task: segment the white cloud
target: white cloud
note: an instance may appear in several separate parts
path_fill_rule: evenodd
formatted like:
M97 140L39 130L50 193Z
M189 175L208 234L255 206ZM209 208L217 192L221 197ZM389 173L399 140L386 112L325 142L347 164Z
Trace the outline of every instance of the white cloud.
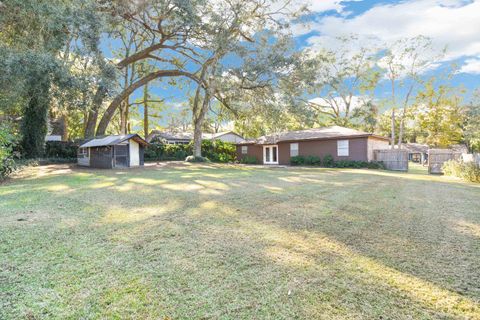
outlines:
M466 60L464 65L460 68L459 73L463 73L480 74L480 57L478 58L468 59Z
M340 97L336 97L332 99L328 99L321 97L318 97L311 99L308 101L317 105L322 106L326 109L329 110L331 105L338 106L339 110L343 113L346 109L346 105L342 98ZM360 107L366 103L370 100L370 98L365 96L352 96L350 100L350 111Z
M297 35L306 34L314 30L319 34L309 38L308 43L311 47L324 47L329 45L335 37L348 34L356 34L375 37L384 42L392 42L401 38L414 37L418 35L422 35L432 38L435 45L438 49L448 46L446 60L452 60L464 57L471 57L480 55L480 37L478 32L480 28L480 0L467 1L463 0L411 0L392 4L383 4L375 6L360 15L352 17L326 16L308 26L296 26L295 31ZM331 4L336 1L326 1Z

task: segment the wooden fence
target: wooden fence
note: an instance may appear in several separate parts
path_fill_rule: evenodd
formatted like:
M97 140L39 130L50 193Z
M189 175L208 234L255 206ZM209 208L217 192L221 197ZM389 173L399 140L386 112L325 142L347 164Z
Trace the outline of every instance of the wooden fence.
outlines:
M431 174L442 174L443 172L442 167L445 162L456 158L456 156L452 150L450 149L430 149L428 152L428 172Z
M402 171L408 171L408 151L400 149L401 150L395 149L384 149L382 150L374 150L374 157L375 161L381 161L384 165L387 170Z

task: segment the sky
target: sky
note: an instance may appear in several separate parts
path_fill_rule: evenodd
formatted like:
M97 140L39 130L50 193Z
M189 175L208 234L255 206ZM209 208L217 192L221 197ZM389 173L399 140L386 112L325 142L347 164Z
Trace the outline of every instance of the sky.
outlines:
M439 52L446 47L446 53L441 62L424 74L425 77L436 76L440 77L453 67L457 70L453 78L448 81L452 85L463 85L469 92L480 86L480 0L390 0L386 1L360 0L341 1L333 0L311 0L310 5L311 14L308 18L306 24L293 25L297 49L327 47L335 47L334 39L339 36L357 34L362 37L374 38L383 43L389 43L402 38L409 38L421 35L431 38L435 47ZM381 96L387 94L388 89L376 93Z
M335 37L355 34L365 39L375 39L376 43L390 43L402 38L409 38L421 35L431 38L434 46L439 52L446 47L446 53L440 62L436 64L423 74L426 79L432 76L443 77L452 69L456 70L453 77L443 81L453 86L463 86L470 93L475 89L480 87L480 0L387 0L383 1L363 0L309 0L310 14L304 17L301 22L293 23L292 30L295 40L296 50L327 48L334 49L338 42L334 41ZM168 97L170 106L177 109L182 107L187 99L185 95L186 91L164 87L154 89L154 93L159 96ZM387 97L390 93L388 83L385 79L379 86L375 93L376 98L381 99ZM304 4L306 0L293 0L300 4ZM365 40L364 44L368 45L370 40ZM467 93L466 100L470 99Z

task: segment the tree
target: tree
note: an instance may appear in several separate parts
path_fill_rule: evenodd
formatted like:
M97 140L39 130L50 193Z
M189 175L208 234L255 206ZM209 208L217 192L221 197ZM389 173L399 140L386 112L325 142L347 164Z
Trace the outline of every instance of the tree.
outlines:
M353 119L359 119L358 127L362 130L366 132L372 133L377 131L378 127L379 117L379 110L377 105L372 101L368 101L368 102L355 109L353 115Z
M45 135L47 131L47 117L51 101L56 98L58 93L75 87L79 83L70 69L70 49L74 42L76 51L79 55L91 54L98 50L97 44L99 36L98 27L102 24L95 14L95 2L74 0L65 1L55 0L51 1L11 0L1 8L0 22L1 60L3 64L0 79L0 91L2 96L9 91L15 92L15 99L22 108L22 145L27 157L37 157L43 154ZM16 83L15 89L11 87L11 83Z
M422 81L420 75L439 60L443 53L439 53L433 48L431 39L420 35L412 38L408 38L397 40L392 45L386 44L387 49L384 55L379 61L378 65L385 70L385 73L390 82L391 92L390 102L391 112L391 147L393 148L395 144L395 123L396 109L400 107L402 111L399 124L400 128L398 132L398 146L400 149L404 138L405 122L408 108L414 98L415 91ZM397 102L399 89L405 89L405 93L400 103Z
M464 93L457 88L444 85L435 86L435 79L431 78L426 84L424 89L417 94L417 106L416 115L420 127L425 137L425 141L429 146L438 147L448 147L453 144L456 144L462 141L463 135L462 126L464 122L464 114L461 105L461 95Z
M480 152L480 91L478 88L474 93L472 101L466 107L466 114L464 126L464 138L469 148L473 152Z
M362 40L355 36L337 38L338 46L335 50L322 50L317 53L307 51L299 57L293 76L290 80L291 84L285 84L285 88L290 91L290 95L300 99L292 102L298 105L304 104L318 114L318 122L347 126L351 125L354 109L372 99L373 92L380 78L380 74L376 68L376 53L378 49L373 46L366 47L360 44ZM312 99L313 94L318 97ZM357 49L353 49L356 45Z

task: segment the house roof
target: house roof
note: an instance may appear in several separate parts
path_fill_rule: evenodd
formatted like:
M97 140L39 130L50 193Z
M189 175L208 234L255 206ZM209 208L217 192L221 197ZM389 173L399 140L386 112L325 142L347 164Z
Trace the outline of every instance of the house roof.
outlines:
M323 140L341 138L352 138L373 136L385 140L390 140L387 138L358 130L337 126L329 126L331 127L316 128L296 131L292 131L269 135L263 136L253 140L245 140L238 144L271 144L280 142L310 140Z
M228 134L232 134L237 136L242 139L243 139L243 137L236 133L232 131L224 131L226 132L210 133L203 133L203 138L206 139L215 139L220 138L220 137Z
M158 137L167 140L185 140L189 141L193 139L193 133L189 132L172 132L156 130L152 130L146 140L150 141L154 138Z
M427 153L429 149L429 146L425 144L413 143L404 143L403 142L402 147L407 150L411 153Z
M401 146L411 153L426 153L430 150L449 150L450 152L459 153L468 153L468 149L465 145L461 144L452 145L448 148L444 149L439 149L431 148L427 145L425 144L413 143L405 143Z
M115 145L128 140L133 139L140 144L147 145L148 143L142 138L137 134L129 134L125 135L112 135L101 138L96 138L89 141L81 145L80 148L95 147Z

